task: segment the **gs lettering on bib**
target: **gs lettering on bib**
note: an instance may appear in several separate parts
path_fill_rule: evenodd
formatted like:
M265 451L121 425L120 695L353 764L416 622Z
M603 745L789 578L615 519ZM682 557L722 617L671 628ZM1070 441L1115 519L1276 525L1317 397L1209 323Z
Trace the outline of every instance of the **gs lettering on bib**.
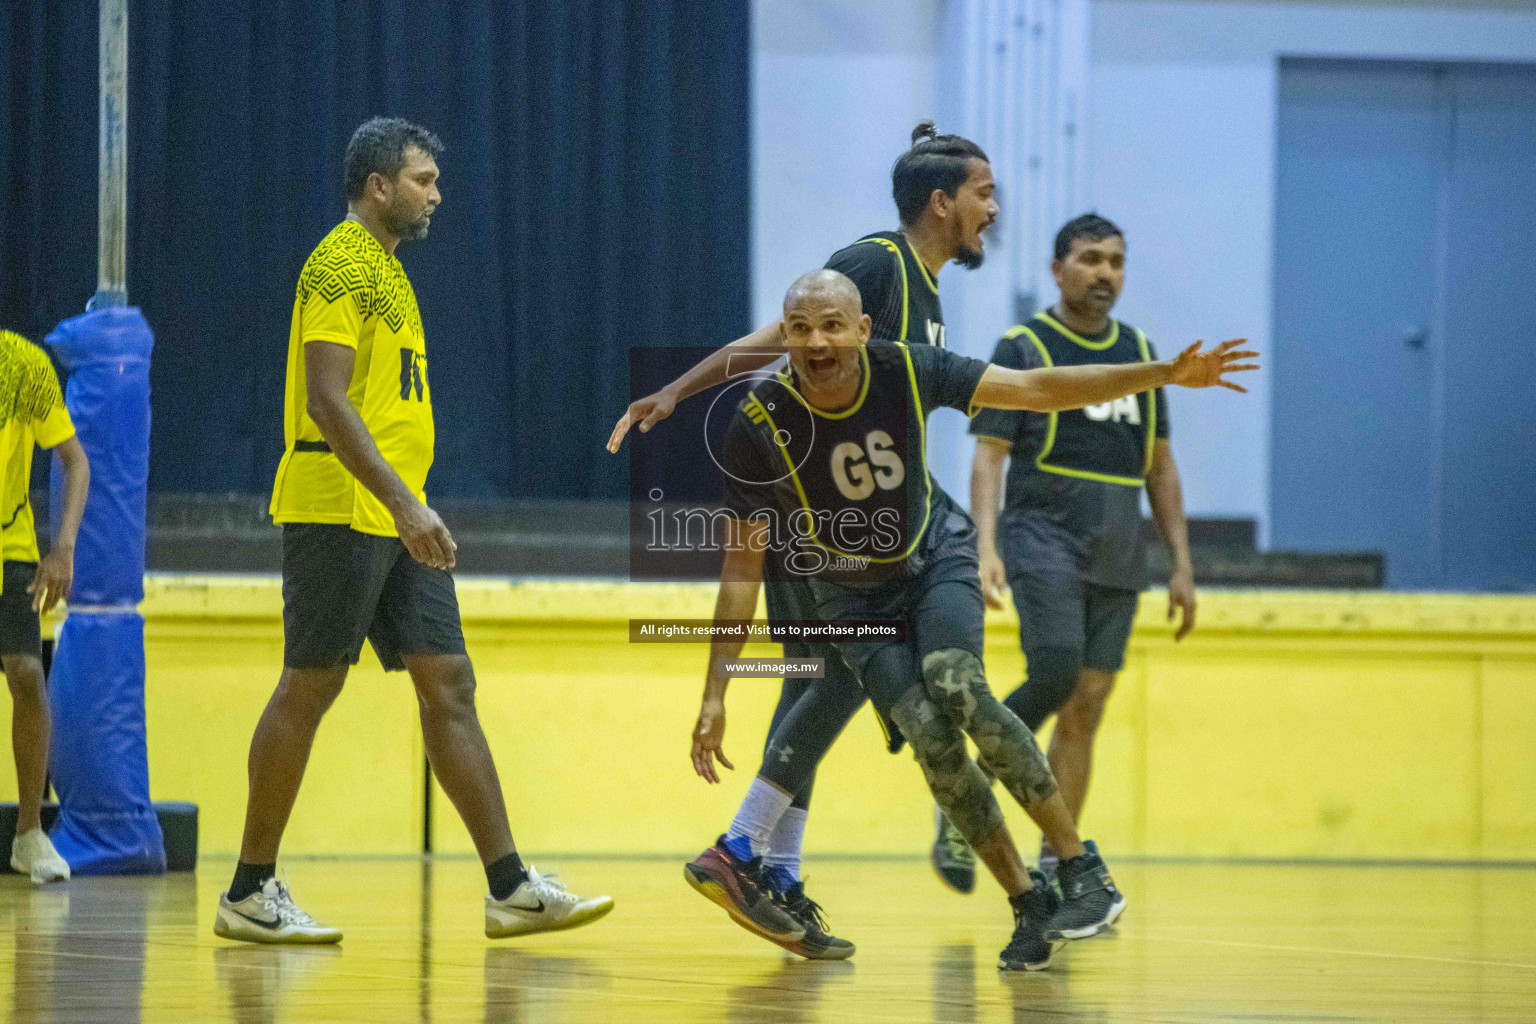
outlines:
M808 516L807 540L831 554L886 563L903 559L920 535L926 520L927 502L925 471L909 479L908 463L915 453L921 470L921 451L914 453L911 443L911 387L903 362L891 346L871 359L868 347L859 352L863 377L858 397L848 409L831 413L812 408L815 437L811 450L788 475L796 503ZM782 374L759 390L793 388L793 378ZM909 481L923 494L910 495Z
M896 450L896 442L885 430L877 429L866 434L863 446L851 441L840 442L832 451L831 462L832 477L839 491L849 500L860 501L870 497L877 488L890 491L900 486L906 478L904 462Z
M813 548L829 558L866 567L900 567L922 540L931 515L935 485L926 463L926 414L941 405L972 413L971 400L987 364L926 345L874 342L860 349L861 388L847 409L831 412L815 408L798 395L793 375L779 374L758 384L733 419L726 438L728 500L738 519L766 518L789 526L796 543Z

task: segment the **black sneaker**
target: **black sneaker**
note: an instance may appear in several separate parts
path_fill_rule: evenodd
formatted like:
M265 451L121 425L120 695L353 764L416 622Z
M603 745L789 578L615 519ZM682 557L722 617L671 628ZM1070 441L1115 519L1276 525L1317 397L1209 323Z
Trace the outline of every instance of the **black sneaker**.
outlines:
M1115 913L1115 920L1125 910L1125 898L1114 882L1112 878L1108 878L1108 887L1115 901L1121 905L1120 910ZM1094 857L1102 859L1094 840L1084 840L1084 847ZM1052 881L1056 881L1055 877L1056 869L1052 869L1048 874ZM1112 920L1106 928L1111 926L1115 921Z
M773 888L764 874L761 856L746 860L739 859L727 848L723 834L715 844L685 866L685 879L696 891L721 907L743 928L776 943L797 942L804 937L805 928L790 917L784 907L776 902Z
M804 928L804 937L796 943L780 943L786 948L808 959L821 960L845 960L854 954L856 947L850 941L832 936L827 931L827 922L820 906L805 895L803 883L797 881L781 894L781 905L793 920Z
M1059 862L1058 876L1062 897L1061 905L1051 918L1045 931L1045 939L1052 941L1080 939L1089 937L1113 924L1126 907L1126 900L1114 885L1106 865L1091 842L1085 842L1086 851L1083 855Z
M952 825L940 809L935 806L936 828L936 837L931 850L930 860L935 871L946 886L961 894L970 894L974 891L976 870L974 852L960 832Z
M998 968L1005 971L1031 971L1042 970L1049 966L1054 945L1044 937L1045 926L1058 909L1058 900L1043 874L1037 870L1030 870L1032 888L1010 899L1010 904L1014 912L1016 926L1012 938L1000 955Z

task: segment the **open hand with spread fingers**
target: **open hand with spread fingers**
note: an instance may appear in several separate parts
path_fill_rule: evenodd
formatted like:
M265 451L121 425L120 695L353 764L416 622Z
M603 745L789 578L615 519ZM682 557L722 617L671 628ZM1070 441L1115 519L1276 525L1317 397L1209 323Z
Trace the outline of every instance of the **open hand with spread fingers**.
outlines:
M1257 360L1258 352L1250 350L1237 350L1237 346L1245 344L1246 339L1231 339L1207 351L1202 351L1203 341L1198 340L1181 352L1173 361L1169 384L1192 388L1220 386L1245 394L1247 389L1226 379L1225 375L1259 369L1258 361L1247 363L1243 360Z

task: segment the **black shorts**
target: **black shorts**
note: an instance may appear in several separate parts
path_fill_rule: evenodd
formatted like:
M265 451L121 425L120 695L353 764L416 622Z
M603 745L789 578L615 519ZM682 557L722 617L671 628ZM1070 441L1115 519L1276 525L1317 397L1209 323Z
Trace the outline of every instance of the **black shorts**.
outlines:
M1113 673L1121 670L1139 599L1139 575L1127 572L1111 578L1118 586L1093 581L1089 555L1082 542L1048 520L1005 512L999 523L1000 551L1019 621L1021 646L1028 662L1033 652L1047 647L1072 653L1072 660L1084 667Z
M1137 591L1094 584L1075 574L1043 571L1034 566L1006 565L1012 597L1018 613L1021 645L1027 660L1031 651L1044 647L1064 648L1080 654L1082 667L1113 673L1121 671L1140 596Z
M27 587L32 583L38 566L37 562L8 560L3 563L3 590L0 594L0 655L28 655L41 658L40 616L32 608L33 596L27 592Z
M837 649L832 644L788 642L783 644L783 657L794 660L822 658L824 675L822 679L788 678L784 680L765 745L765 759L773 745L780 725L804 700L804 714L814 721L818 735L814 738L795 738L793 745L818 750L817 762L868 697ZM765 581L765 598L770 622L818 619L817 602L808 579ZM899 730L877 711L889 749L894 753L900 747Z
M899 619L907 621L907 639L904 644L838 643L836 648L858 677L882 716L911 686L923 683L922 661L930 652L954 648L965 649L980 659L984 656L984 602L979 580L976 533L968 518L954 514L953 521L932 525L935 544L925 549L922 570L910 579L885 583L846 584L812 581L817 598L819 619Z
M321 669L358 662L364 638L369 640L386 671L403 671L405 654L465 654L465 649L453 578L448 572L416 563L398 538L365 534L340 524L288 523L283 526L284 665L293 668Z

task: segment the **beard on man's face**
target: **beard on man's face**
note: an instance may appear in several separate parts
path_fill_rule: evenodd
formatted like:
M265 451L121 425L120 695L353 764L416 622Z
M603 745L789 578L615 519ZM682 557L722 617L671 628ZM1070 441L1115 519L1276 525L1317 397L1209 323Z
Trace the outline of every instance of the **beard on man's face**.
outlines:
M421 214L416 211L396 211L391 212L389 231L397 238L403 241L417 241L427 237L429 230L429 221L431 210Z
M976 270L984 264L985 255L982 250L962 245L954 257L955 261L968 270Z

